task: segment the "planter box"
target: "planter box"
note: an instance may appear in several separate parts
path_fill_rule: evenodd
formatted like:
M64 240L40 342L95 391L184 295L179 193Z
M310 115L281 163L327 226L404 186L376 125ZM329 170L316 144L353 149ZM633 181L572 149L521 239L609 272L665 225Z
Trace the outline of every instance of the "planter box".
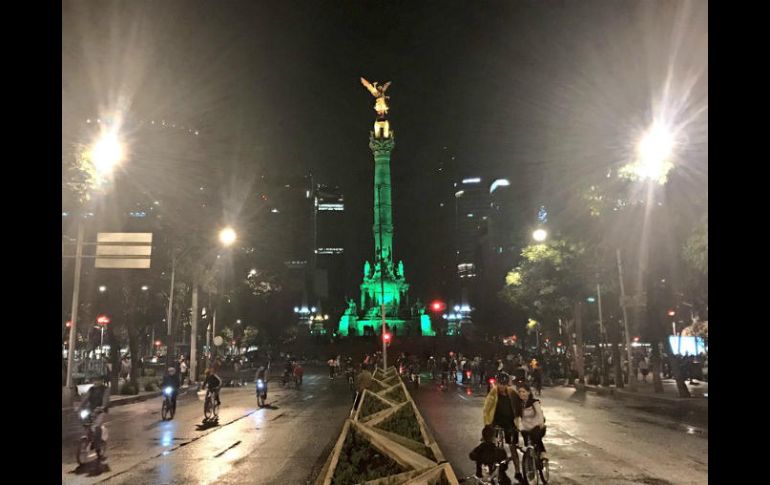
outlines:
M433 485L458 484L457 478L434 439L406 387L394 367L385 372L378 368L373 375L373 384L363 392L358 408L351 411L351 417L347 419L335 446L316 480L316 485L362 483L366 485L429 484Z

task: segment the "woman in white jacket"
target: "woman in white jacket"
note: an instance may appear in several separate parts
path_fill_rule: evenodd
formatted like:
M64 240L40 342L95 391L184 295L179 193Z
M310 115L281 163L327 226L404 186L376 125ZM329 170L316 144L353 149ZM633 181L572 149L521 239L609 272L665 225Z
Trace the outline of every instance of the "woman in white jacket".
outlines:
M516 417L517 427L521 433L525 443L531 441L537 452L538 452L542 461L548 459L543 442L543 438L546 430L545 424L545 420L540 401L534 397L529 386L525 384L518 387L517 391L521 400L521 407L519 411L520 415Z

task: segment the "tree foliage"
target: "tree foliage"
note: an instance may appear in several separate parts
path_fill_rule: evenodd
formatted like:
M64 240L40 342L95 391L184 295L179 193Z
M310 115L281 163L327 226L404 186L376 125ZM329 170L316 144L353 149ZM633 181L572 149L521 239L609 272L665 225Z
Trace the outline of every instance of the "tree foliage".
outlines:
M557 239L541 244L530 245L522 250L522 262L507 275L506 284L501 293L502 298L510 304L524 309L530 317L552 327L559 318L567 318L572 315L574 302L584 297L590 290L588 284L588 266L586 262L586 250L583 244L563 239Z

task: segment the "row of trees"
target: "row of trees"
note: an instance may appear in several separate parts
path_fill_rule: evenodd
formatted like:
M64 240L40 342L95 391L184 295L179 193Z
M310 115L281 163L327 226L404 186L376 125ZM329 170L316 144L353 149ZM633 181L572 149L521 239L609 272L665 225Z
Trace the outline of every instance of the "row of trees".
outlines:
M559 338L560 323L571 348L573 332L582 341L582 319L589 315L593 318L588 327L597 326L597 284L600 288L606 338L614 344L614 362L619 363L617 344L622 326L617 255L619 249L623 257L625 289L635 304L631 306L629 316L633 335L651 343L653 371L659 367L658 343L666 343L672 320L670 310L676 311L675 319L683 318L686 325L708 318L708 225L706 193L687 206L676 193L678 180L674 175L668 186L657 186L637 201L631 194L633 181L607 177L609 182L590 186L567 202L568 209L552 218L548 225L552 237L543 243L529 245L522 250L519 264L509 272L500 295L502 299L537 321L546 337ZM576 367L582 379L582 352L579 344L574 356ZM705 325L694 325L695 333L704 332ZM662 385L656 377L656 386L662 393Z

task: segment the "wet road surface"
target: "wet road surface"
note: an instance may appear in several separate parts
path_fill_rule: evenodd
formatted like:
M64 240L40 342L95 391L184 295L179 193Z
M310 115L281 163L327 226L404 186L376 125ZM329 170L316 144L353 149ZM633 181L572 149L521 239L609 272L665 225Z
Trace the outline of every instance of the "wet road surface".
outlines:
M613 399L565 387L545 388L541 399L547 424L547 431L544 442L550 457L551 484L596 484L619 485L642 484L655 485L680 484L685 485L706 484L708 479L708 427L706 413L676 404L654 404ZM448 390L442 392L434 382L424 377L422 386L412 394L446 457L459 477L471 475L476 469L468 457L469 452L480 443L482 425L482 408L486 387L480 390L451 385ZM513 465L508 471L513 478Z
M94 465L78 467L75 458L75 443L83 433L74 411L63 416L62 431L62 484L116 483L135 484L252 484L305 484L310 476L317 473L349 413L352 401L344 379L329 380L327 375L306 372L301 390L282 389L277 381L270 380L268 391L268 408L258 409L253 385L241 388L226 388L222 390L218 426L202 427L203 403L194 393L179 398L175 418L165 422L160 419L161 397L113 408L106 419L108 430L108 458L105 466Z

